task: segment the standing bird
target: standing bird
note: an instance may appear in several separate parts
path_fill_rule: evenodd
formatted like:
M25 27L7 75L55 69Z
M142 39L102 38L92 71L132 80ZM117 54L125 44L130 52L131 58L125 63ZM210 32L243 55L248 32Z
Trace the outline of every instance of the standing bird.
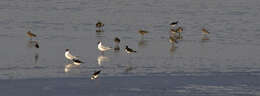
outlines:
M105 46L104 47L100 41L98 43L98 48L103 54L103 52L111 49L110 47Z
M104 24L100 21L99 20L96 24L96 28L103 28L104 26Z
M118 51L119 49L120 51L119 42L120 44L120 39L117 37L114 38L115 46L114 50Z
M172 25L173 29L178 23L178 21L176 21L171 23L170 24L171 27Z
M177 30L178 35L177 39L180 39L178 40L182 39L181 33L183 32L183 28L182 27L178 27Z
M138 31L143 37L144 35L145 34L150 33L148 31L144 30L140 30Z
M202 30L202 34L205 35L209 34L208 29L207 31L204 27Z
M28 31L27 34L28 38L29 36L32 41L32 38L34 38L38 36L30 31Z
M115 37L114 40L115 43L120 43L120 39L117 37Z
M126 45L125 50L127 53L136 53L136 51L130 48Z
M77 57L72 55L69 50L69 49L64 50L67 51L65 53L65 57L69 60L75 61L73 60L78 60L78 58Z
M99 71L94 72L91 77L91 80L94 80L98 78L100 73L101 73L101 70L97 70Z

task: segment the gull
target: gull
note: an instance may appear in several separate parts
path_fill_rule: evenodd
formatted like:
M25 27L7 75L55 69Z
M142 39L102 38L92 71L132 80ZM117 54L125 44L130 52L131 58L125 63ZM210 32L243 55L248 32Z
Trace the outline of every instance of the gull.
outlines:
M170 23L171 26L174 27L178 24L178 21L177 21Z
M125 50L127 53L136 53L136 51L132 49L127 46L126 45Z
M29 30L27 33L27 36L30 37L31 41L33 39L31 38L37 37L37 35L33 33Z
M100 73L101 73L101 70L97 71L96 71L92 74L91 79L92 80L94 80L98 78Z
M111 49L110 47L105 46L104 47L100 41L98 43L98 48L103 54L103 52Z
M77 63L78 58L77 57L72 55L69 50L69 49L64 50L67 51L65 53L65 57L69 60L76 61Z

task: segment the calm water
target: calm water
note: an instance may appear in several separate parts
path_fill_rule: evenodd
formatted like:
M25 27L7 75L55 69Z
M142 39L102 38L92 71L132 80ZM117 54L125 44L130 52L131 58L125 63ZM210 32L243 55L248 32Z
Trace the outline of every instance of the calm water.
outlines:
M189 95L200 96L218 95L216 96L245 95L259 95L260 86L257 82L259 80L260 60L260 16L259 12L260 8L258 0L140 0L54 0L0 0L0 42L1 46L0 53L0 83L12 84L17 83L17 86L7 87L16 92L31 82L45 82L51 85L56 79L47 82L46 79L55 78L63 84L70 81L79 81L74 82L79 89L85 89L90 91L97 90L102 93L91 95L104 95L107 93L112 96L117 95L145 95L149 96L153 95L157 96L162 95L168 96L177 95L185 96ZM122 50L120 52L106 51L103 57L97 49L97 42L102 41L105 45L114 47L113 38L118 36L121 40L120 47L122 49L127 45L131 48L137 50L137 53L128 55ZM183 40L180 40L175 49L168 43L169 31L169 22L178 20L184 29L183 36ZM69 48L74 55L78 56L87 63L78 66L72 66L68 68L69 65L64 56L65 48ZM25 33L32 27L32 33L37 33L40 47L39 49L29 47L29 40ZM103 70L98 84L88 80L91 75L95 71L100 69ZM201 31L202 27L208 29L210 33L208 41L201 41ZM96 33L95 23L99 20L105 23L104 32ZM137 31L143 29L150 31L142 40ZM65 88L48 95L56 95L73 87L64 85ZM81 90L77 90L74 95L87 95ZM32 83L36 88L45 86ZM128 83L132 86L124 86L123 82ZM102 83L105 86L101 88L92 86L101 86ZM92 87L87 87L87 83L91 83ZM30 93L21 91L24 95ZM5 89L8 85L0 87ZM126 88L120 89L122 85ZM131 94L137 91L138 94ZM57 90L55 86L52 90ZM173 83L172 82L177 82L180 84ZM162 86L158 86L161 82ZM114 87L114 89L106 90Z

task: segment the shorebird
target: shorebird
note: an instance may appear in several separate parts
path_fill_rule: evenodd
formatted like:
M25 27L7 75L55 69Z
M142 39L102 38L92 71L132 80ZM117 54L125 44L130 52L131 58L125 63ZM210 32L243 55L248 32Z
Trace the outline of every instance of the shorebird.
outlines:
M37 37L37 35L33 33L29 30L27 33L27 36L30 37L31 41L33 39L31 38Z
M98 78L100 73L101 73L101 70L97 70L99 71L96 71L92 74L91 79L92 80L94 80Z
M115 43L120 43L120 39L117 37L115 37L114 40Z
M148 31L144 30L139 30L138 32L143 36L145 34L150 33Z
M170 23L171 26L174 27L178 24L178 21L177 21Z
M183 32L183 28L182 27L178 27L177 30L178 34L179 33Z
M111 49L110 47L105 46L104 47L100 41L98 43L98 48L103 54L103 52Z
M65 57L69 60L73 60L71 61L75 60L79 60L78 59L77 57L72 55L69 50L69 49L64 50L67 51L65 53Z
M100 21L99 20L96 24L96 28L100 28L104 27L104 24Z
M127 53L136 53L136 51L130 48L126 45L125 50Z
M208 29L207 31L204 27L202 30L202 34L205 35L209 34Z
M176 39L174 38L176 37L170 36L169 37L169 42L173 44L176 43L178 43Z
M121 40L117 37L114 38L115 45L114 46L114 50L116 51L120 50L119 44Z
M177 30L178 35L177 39L180 39L178 40L182 39L181 33L183 32L183 28L182 27L178 27Z

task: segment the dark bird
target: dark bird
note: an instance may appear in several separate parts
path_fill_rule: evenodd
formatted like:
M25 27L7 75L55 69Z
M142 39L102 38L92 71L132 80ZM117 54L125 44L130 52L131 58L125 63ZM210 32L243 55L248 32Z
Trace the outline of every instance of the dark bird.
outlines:
M120 39L117 37L115 37L114 40L114 42L119 43L120 43Z
M99 20L96 24L96 28L99 28L104 27L104 24L100 21Z
M136 53L136 51L132 49L127 46L126 45L125 50L127 53Z
M91 80L94 80L98 78L100 73L101 73L101 70L97 70L99 71L94 72L91 77Z

